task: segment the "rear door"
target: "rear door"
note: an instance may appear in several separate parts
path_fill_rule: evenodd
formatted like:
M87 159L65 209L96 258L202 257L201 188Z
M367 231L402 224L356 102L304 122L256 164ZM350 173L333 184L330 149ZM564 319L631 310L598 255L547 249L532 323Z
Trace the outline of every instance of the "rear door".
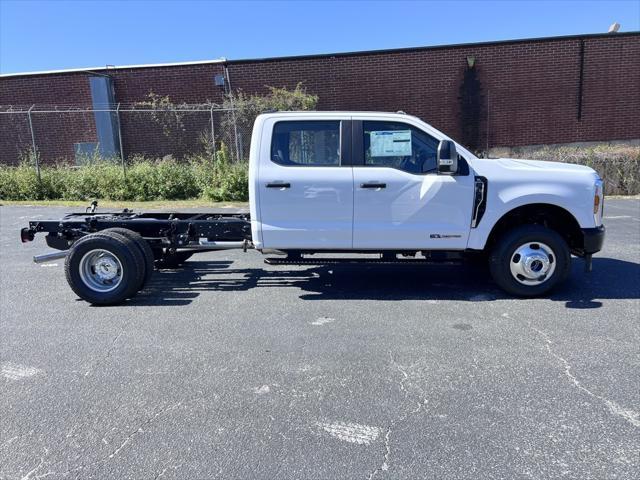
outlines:
M314 120L296 120L289 117L275 118L265 123L266 143L261 150L257 189L258 193L263 247L278 249L350 249L352 244L353 200L353 179L350 161L351 140L350 117L338 116Z
M473 176L469 174L467 163L462 161L462 173L456 176L437 175L436 153L439 140L415 125L397 121L374 121L353 119L354 220L353 249L465 249L469 233L473 198Z

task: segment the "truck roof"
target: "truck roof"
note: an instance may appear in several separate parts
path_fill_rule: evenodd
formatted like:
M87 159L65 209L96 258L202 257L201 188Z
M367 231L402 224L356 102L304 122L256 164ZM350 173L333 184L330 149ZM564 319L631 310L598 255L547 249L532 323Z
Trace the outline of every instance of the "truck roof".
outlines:
M420 120L419 118L401 111L394 112L372 111L324 111L306 110L304 111L276 111L263 113L261 116L284 116L307 117L312 117L316 118L320 116L325 116L329 117L334 116L383 116L387 117L391 116L395 116L399 118L408 118L408 117Z

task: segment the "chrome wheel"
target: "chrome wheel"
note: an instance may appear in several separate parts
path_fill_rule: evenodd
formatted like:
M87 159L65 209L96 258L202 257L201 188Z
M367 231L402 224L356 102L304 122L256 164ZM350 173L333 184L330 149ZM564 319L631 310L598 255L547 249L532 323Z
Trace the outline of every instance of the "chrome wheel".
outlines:
M84 284L92 290L102 293L110 292L118 287L122 281L123 268L121 262L117 257L107 250L99 249L88 251L81 259L79 265L79 270L80 276Z
M553 276L556 266L556 256L554 252L548 245L538 242L528 242L516 248L510 260L510 270L512 275L519 283L529 286L535 286L543 283Z

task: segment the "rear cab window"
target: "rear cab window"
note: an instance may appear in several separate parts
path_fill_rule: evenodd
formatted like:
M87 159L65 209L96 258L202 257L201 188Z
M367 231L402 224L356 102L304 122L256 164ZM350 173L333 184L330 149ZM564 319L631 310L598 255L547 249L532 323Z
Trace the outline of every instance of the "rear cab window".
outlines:
M288 166L339 166L341 162L341 138L340 134L341 122L337 120L320 121L279 121L274 126L271 144L271 161L279 165Z

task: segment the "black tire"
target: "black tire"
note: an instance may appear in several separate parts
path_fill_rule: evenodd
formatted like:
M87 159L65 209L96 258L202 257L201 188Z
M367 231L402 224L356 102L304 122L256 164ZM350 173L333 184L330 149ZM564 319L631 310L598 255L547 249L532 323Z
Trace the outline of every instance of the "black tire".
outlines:
M160 259L156 261L156 266L160 269L176 269L182 266L182 264L192 256L195 252L177 252L173 254L166 254Z
M570 250L565 240L555 231L539 225L525 225L517 227L503 235L498 241L492 250L489 257L489 268L494 281L504 290L510 294L521 297L534 297L544 295L565 280L570 270L571 262ZM528 243L534 250L536 245L541 248L539 244L544 244L552 250L551 254L546 256L551 264L555 264L552 273L540 283L527 285L521 282L526 281L526 277L520 276L521 281L512 273L511 263L517 264L517 258L523 258L516 255L518 248Z
M112 305L117 304L135 295L144 281L145 268L144 259L136 244L131 239L114 232L100 232L87 235L73 244L65 260L65 276L71 288L80 298L94 305ZM81 269L84 256L94 250L104 250L116 258L122 267L120 272L121 280L111 291L98 291L83 280Z
M148 242L138 233L129 229L120 227L114 227L101 231L101 233L112 232L120 234L132 240L136 244L143 256L145 265L145 273L143 283L140 287L140 291L152 277L154 269L154 253Z

